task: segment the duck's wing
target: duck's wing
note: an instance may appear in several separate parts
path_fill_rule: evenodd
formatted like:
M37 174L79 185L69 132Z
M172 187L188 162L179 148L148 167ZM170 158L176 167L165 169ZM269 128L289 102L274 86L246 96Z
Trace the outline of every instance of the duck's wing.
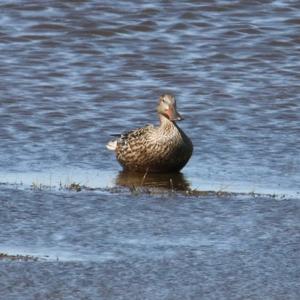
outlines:
M154 126L152 125L148 125L144 127L137 129L122 133L118 140L116 141L122 145L129 143L132 141L147 139L149 132L151 132L154 128Z
M132 141L139 139L143 139L147 137L148 133L152 130L153 130L154 126L150 124L151 125L146 125L145 127L121 133L122 134L111 134L111 136L118 138L113 140L112 140L107 143L106 147L110 150L115 151L119 145L123 146L131 142Z

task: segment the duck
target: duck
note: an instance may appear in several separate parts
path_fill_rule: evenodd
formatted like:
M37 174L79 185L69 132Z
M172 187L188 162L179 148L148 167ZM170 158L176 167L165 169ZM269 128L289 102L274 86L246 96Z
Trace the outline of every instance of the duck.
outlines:
M190 139L177 124L176 122L183 119L177 111L175 97L170 94L164 94L159 97L157 111L160 122L159 126L150 125L123 133L116 139L109 141L106 146L110 150L115 152L116 158L125 171L156 173L167 173L178 172L186 165L193 153L193 145Z

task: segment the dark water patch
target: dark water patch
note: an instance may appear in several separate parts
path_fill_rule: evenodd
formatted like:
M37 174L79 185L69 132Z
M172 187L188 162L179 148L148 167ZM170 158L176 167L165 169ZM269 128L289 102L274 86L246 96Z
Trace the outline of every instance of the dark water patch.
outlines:
M156 25L156 23L152 21L144 21L138 24L132 25L128 25L124 28L127 29L128 31L139 32L151 32L155 29Z
M95 29L80 30L76 31L76 36L88 36L92 35L104 37L111 37L117 34L118 33L113 30L108 28L104 28L98 29L95 28Z
M300 18L291 18L284 21L287 25L293 25L300 26Z
M240 28L236 31L243 34L251 35L255 35L257 39L257 35L261 34L262 32L259 28L247 27L243 28Z
M55 23L38 23L40 24L33 25L27 30L30 30L36 32L43 31L47 32L51 31L55 31L55 32L59 31L63 31L68 29L69 28L61 24Z
M272 40L274 41L270 41L269 45L273 47L290 47L290 42L286 40Z

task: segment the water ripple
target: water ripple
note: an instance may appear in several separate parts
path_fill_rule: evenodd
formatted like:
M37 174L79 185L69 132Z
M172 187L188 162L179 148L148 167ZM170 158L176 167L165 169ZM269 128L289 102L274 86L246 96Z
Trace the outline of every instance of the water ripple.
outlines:
M298 4L294 1L287 3L280 1L265 2L223 1L209 2L184 1L178 4L164 3L143 3L138 7L127 1L115 7L106 1L100 4L95 2L64 3L56 1L46 7L29 1L25 4L5 1L0 6L3 15L0 22L1 96L0 114L1 136L1 167L5 169L19 169L52 164L69 164L81 162L92 167L118 169L113 157L103 147L112 134L156 121L155 107L159 95L168 90L177 96L179 109L186 118L181 125L193 139L195 151L192 161L185 169L190 176L208 177L207 170L213 170L216 180L239 180L245 176L255 182L263 177L267 186L270 182L299 189L299 105L297 99L299 92L299 37ZM56 162L51 162L51 152Z

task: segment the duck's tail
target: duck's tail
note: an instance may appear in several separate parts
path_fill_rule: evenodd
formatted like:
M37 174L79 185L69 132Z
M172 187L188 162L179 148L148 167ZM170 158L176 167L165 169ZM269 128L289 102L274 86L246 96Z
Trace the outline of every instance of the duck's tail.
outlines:
M115 151L117 147L117 140L113 140L111 141L106 144L106 148L112 151Z

